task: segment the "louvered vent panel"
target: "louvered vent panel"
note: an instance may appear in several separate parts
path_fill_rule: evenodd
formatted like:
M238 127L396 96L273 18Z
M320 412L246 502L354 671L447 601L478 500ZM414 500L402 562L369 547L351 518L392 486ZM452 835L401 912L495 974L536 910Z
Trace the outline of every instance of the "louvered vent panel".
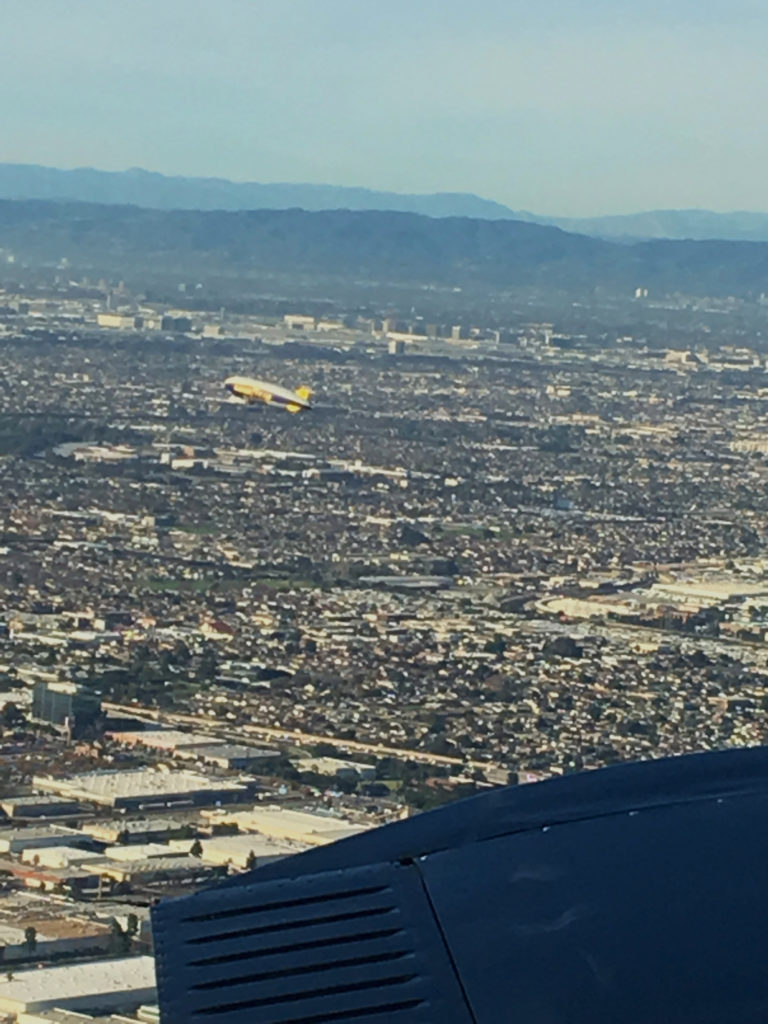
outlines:
M396 865L376 865L302 878L210 890L197 896L160 905L154 915L159 990L164 1024L320 1024L334 1021L365 1024L397 1024L434 1022L463 1024L469 1019L415 868Z

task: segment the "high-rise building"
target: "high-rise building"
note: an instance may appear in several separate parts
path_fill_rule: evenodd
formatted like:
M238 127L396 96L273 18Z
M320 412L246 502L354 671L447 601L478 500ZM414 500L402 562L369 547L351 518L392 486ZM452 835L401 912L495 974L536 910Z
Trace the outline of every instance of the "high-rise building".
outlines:
M43 681L35 684L33 692L32 717L41 722L45 722L65 729L74 737L81 735L85 730L94 725L101 712L101 705L99 699L85 687L68 681Z

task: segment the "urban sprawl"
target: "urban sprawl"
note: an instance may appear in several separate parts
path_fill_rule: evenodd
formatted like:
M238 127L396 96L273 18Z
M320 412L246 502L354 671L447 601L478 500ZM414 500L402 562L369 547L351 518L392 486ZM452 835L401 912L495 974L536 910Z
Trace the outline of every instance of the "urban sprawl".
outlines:
M768 731L768 332L764 303L655 298L643 288L612 306L559 304L545 323L540 302L512 301L486 318L450 319L387 308L232 312L185 302L195 285L179 289L179 308L146 299L122 285L59 280L0 290L0 1015L23 1024L158 1020L149 918L152 902L482 790L632 760L765 742ZM313 391L313 409L297 414L231 402L222 382L234 373Z

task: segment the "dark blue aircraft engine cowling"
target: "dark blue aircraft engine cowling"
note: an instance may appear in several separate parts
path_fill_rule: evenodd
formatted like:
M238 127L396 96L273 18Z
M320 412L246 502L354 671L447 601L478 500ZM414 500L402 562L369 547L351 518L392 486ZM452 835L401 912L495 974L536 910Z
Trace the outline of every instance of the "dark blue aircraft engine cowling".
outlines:
M160 1002L163 1024L322 1024L339 1021L354 1024L505 1024L764 1024L768 1016L768 753L761 747L629 765L489 793L272 864L195 895L160 903L153 911Z

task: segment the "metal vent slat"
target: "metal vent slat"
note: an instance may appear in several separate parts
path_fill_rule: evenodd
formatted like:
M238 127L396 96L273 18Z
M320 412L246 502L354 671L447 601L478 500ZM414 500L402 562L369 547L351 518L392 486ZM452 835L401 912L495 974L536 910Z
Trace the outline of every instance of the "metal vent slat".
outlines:
M391 980L383 978L380 983L359 984L358 988L329 986L314 993L290 992L275 994L268 1000L257 997L241 1000L225 999L218 1006L206 1005L196 1010L189 1019L200 1024L227 1024L231 1021L257 1021L261 1024L282 1024L287 1020L304 1020L330 1013L345 1014L352 1020L371 1015L374 1011L381 1012L389 1005L408 1003L423 1005L423 995L419 991L419 979L394 976Z
M216 1024L244 1024L258 1019L258 1024L434 1024L438 1021L446 1020L446 1024L452 1024L447 1018L434 1016L428 1005L422 999L404 999L406 1000L387 1001L371 1006L365 1006L348 1010L335 1009L307 1016L304 1012L295 1017L294 1011L275 1008L273 1012L265 1016L254 1017L252 1011L234 1011L226 1016L216 1018ZM202 1024L212 1018L192 1017Z
M248 884L240 890L241 898L234 907L222 907L221 889L198 894L199 904L195 914L180 918L180 924L191 925L200 922L210 924L215 921L229 919L256 913L265 914L273 911L288 912L302 907L307 908L330 901L337 904L345 900L358 902L368 897L389 893L391 898L392 889L390 885L334 887L330 882L322 887L308 887L305 880L299 880L291 889L284 883L275 883L275 891L269 896L265 896L263 885Z
M241 890L227 887L159 906L155 929L158 981L165 997L162 1008L164 1024L320 1024L333 1021L366 1024L430 1024L457 1021L455 1008L461 1005L460 993L416 869L408 865L373 865L346 871L248 885Z
M185 948L184 956L187 963L202 966L201 961L228 956L235 956L242 952L246 952L267 955L276 948L288 955L295 946L306 948L309 942L314 948L340 940L343 942L356 942L379 941L378 939L368 940L369 935L379 935L402 929L402 915L396 910L390 910L385 914L357 919L327 922L321 925L313 922L303 926L299 921L286 930L272 931L255 935L249 934L235 935L227 939L218 939L209 943L199 943Z
M184 941L188 944L201 943L210 944L219 940L224 941L233 936L256 935L274 930L285 930L316 924L321 925L329 919L342 921L347 915L352 920L359 919L367 914L378 915L392 910L394 906L391 890L383 893L362 895L356 899L343 899L337 902L327 898L321 903L313 902L296 904L284 909L267 908L263 910L258 906L241 908L237 916L224 919L217 917L211 920L201 919L184 924Z
M363 990L395 985L404 985L418 977L418 969L413 954L409 953L394 960L381 959L351 966L327 964L320 971L298 974L292 973L266 979L257 975L235 977L229 984L218 981L215 987L208 987L206 982L191 989L198 994L200 1012L225 1004L238 1003L242 998L256 1007L273 1003L315 999L330 991L339 992Z
M375 921L379 927L385 927L379 923L385 919L397 917L399 912L397 908L390 905L381 907L370 907L357 909L345 908L342 912L333 913L330 907L326 907L324 915L310 914L295 917L291 920L278 921L273 918L266 922L251 920L248 927L234 929L230 927L226 932L219 932L209 935L199 933L186 939L186 946L212 948L220 944L245 938L254 939L257 943L263 938L270 943L282 941L293 932L310 930L319 934L329 927L336 931L353 931L366 922Z
M309 962L305 958L303 962L292 967L282 967L278 970L266 971L262 970L241 975L232 975L230 970L223 979L210 979L193 986L193 990L202 991L226 988L230 989L240 984L257 982L262 983L278 979L291 978L298 984L302 979L331 970L340 971L347 968L372 967L405 960L413 955L406 950L396 950L388 953L380 952L372 957L358 956L346 960L338 959Z
M329 963L343 963L351 959L374 961L409 952L412 938L400 928L386 933L378 931L338 936L318 942L298 942L291 945L241 950L206 960L190 961L188 966L205 969L197 972L200 976L195 986L247 974L273 974L280 971L291 972L304 968L309 969Z

